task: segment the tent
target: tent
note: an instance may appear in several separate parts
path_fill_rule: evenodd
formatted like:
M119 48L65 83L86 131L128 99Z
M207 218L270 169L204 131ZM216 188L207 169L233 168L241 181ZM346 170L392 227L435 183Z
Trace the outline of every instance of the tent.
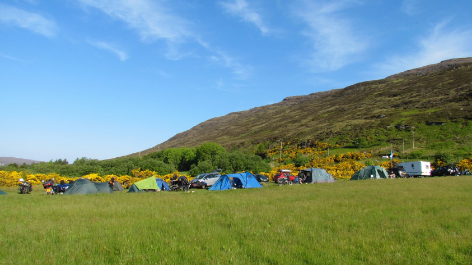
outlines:
M148 189L155 190L160 190L160 188L158 186L154 176L152 176L148 178L134 183L135 186L140 190L144 190Z
M254 175L253 175L249 172L242 172L244 173L227 174L228 177L233 179L233 181L234 185L238 188L262 188L262 186L257 180Z
M79 179L75 181L74 181L64 193L64 195L73 195L78 194L82 195L87 194L96 194L100 193L99 189L97 187L94 183L87 179Z
M351 180L371 179L376 179L387 178L388 174L386 170L382 167L376 166L368 166L363 168L359 171L354 174L351 178Z
M135 192L139 192L147 190L161 190L158 185L156 180L154 176L153 176L135 183L130 187L128 193Z
M114 191L124 191L124 189L120 182L116 181L114 181L113 190Z
M146 192L143 190L139 190L136 186L135 184L132 184L128 191L128 193L131 193L136 192L134 193L142 192Z
M232 185L231 181L228 176L229 175L223 175L207 190L225 190L232 189Z
M7 195L7 193L3 192L5 191L0 190L0 195Z
M307 176L305 183L322 183L335 182L335 181L331 174L328 173L325 169L315 168L308 168L301 171L302 172Z
M98 189L99 191L99 193L113 193L113 191L108 182L93 182Z
M156 182L159 188L163 191L170 191L170 187L168 185L164 180L160 178L156 178Z

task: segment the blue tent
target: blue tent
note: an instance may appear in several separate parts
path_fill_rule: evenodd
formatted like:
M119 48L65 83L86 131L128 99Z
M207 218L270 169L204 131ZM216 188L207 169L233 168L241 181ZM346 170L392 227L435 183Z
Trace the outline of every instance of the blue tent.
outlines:
M170 191L170 187L168 185L164 180L160 178L156 178L156 182L159 187L162 191Z
M0 190L0 195L7 195L7 193L5 193L5 192Z
M223 175L207 190L225 190L232 189L232 185L231 181L228 176L229 175Z
M242 172L244 173L227 174L228 177L233 179L233 181L234 185L238 188L262 188L262 186L257 180L254 175L253 175L249 172Z

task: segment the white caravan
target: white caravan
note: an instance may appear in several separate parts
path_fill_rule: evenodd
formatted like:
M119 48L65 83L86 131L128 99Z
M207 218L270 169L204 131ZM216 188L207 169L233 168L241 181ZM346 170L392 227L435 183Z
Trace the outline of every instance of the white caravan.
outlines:
M413 177L420 177L431 176L431 164L430 162L420 161L417 161L413 162L406 162L398 164L398 166L403 166L403 167L409 176Z

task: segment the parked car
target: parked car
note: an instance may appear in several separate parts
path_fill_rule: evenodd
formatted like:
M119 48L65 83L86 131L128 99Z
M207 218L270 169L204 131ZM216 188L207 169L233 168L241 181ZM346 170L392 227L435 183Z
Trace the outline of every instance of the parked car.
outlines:
M221 168L210 173L204 173L200 174L196 177L190 181L190 188L201 188L205 189L213 185L220 177Z
M403 167L404 166L397 166L393 168L389 171L390 174L394 174L395 176L395 178L409 178L410 176Z
M269 180L269 178L262 174L256 174L254 175L258 182L268 182Z
M277 172L273 179L276 184L278 179L278 178L283 177L289 177L291 179L295 179L295 175L294 177L291 173L291 170L284 169L280 169L278 173Z
M460 171L457 168L449 166L444 166L436 169L431 172L431 176L458 176L460 175Z

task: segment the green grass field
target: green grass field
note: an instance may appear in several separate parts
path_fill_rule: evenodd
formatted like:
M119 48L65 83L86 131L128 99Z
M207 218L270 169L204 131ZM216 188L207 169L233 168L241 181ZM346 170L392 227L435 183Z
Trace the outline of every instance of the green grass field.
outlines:
M0 264L321 264L350 264L363 263L388 264L472 264L472 176L442 178L339 181L335 183L285 186L267 185L262 189L233 190L214 192L199 189L190 194L165 192L144 194L130 194L122 193L80 196L46 196L40 186L31 195L18 195L15 189L4 189L9 195L0 197Z

